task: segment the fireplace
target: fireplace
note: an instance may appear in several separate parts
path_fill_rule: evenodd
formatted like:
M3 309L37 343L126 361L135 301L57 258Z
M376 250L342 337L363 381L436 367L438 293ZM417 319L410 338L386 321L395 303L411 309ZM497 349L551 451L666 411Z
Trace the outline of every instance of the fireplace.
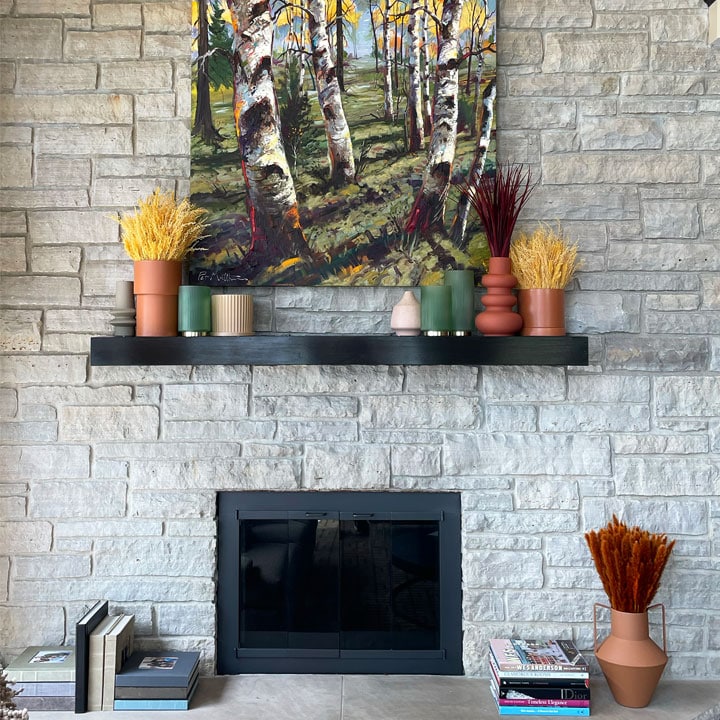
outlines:
M363 673L462 674L460 497L458 493L318 492L219 492L218 501L217 657L219 674L258 673Z

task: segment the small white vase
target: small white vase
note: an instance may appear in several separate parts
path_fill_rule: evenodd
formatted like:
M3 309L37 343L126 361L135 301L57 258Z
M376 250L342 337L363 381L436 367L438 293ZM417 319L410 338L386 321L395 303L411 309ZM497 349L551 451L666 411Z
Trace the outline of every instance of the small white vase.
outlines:
M394 306L391 317L391 329L399 336L416 336L420 334L421 324L421 306L415 295L412 291L406 291L399 302Z

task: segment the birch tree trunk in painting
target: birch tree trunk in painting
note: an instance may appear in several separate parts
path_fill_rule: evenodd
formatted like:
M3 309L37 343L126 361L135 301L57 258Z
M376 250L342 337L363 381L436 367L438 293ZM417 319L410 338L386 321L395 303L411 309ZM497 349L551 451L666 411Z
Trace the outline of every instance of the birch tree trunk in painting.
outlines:
M470 205L468 193L472 187L476 187L484 172L485 162L490 142L494 112L494 104L496 96L496 81L494 78L488 85L483 95L483 113L481 126L472 165L469 172L467 180L468 185L467 192L463 193L458 203L456 213L451 230L451 237L455 245L464 250L467 246L466 232Z
M393 52L391 49L390 37L389 0L386 0L386 9L383 15L383 44L384 78L385 82L384 89L384 119L390 122L394 121L392 67Z
M428 160L423 175L423 181L406 224L407 232L424 231L442 224L456 147L458 108L459 29L463 0L444 0L440 28L437 69L433 110L433 126L428 153Z
M343 0L336 0L336 19L335 23L336 45L336 72L338 85L341 92L345 92L344 79L344 57L345 53L344 30L343 21L344 23L344 15Z
M331 54L329 41L326 28L327 20L325 0L309 0L309 26L311 41L313 66L315 70L318 98L323 117L331 167L331 181L336 187L354 182L355 168L351 138L342 103L336 69Z
M220 141L222 137L213 124L210 97L210 84L208 71L209 59L209 36L207 0L198 0L198 51L196 89L196 105L192 133L199 136L204 142L213 143Z
M425 107L424 118L424 128L426 136L430 134L432 130L432 109L430 87L430 68L429 29L429 23L428 0L424 0L424 6L422 32L423 58L424 62L422 75L423 85L423 98Z
M475 137L477 132L477 121L479 106L479 102L482 79L484 67L484 56L481 47L478 56L477 66L474 79L474 86L473 107L470 128L470 137ZM486 113L485 106L483 106L484 108L483 112ZM495 84L493 81L493 88Z
M421 71L420 64L421 60L420 49L420 7L419 0L413 0L407 28L409 38L408 81L408 102L409 140L409 152L416 152L422 148L424 141L424 127L422 115Z
M251 249L275 258L282 258L308 251L300 221L294 185L281 139L276 97L273 85L272 68L272 45L273 25L268 0L229 0L228 5L231 15L234 32L234 89L233 108L243 172L247 186L248 208L252 231Z

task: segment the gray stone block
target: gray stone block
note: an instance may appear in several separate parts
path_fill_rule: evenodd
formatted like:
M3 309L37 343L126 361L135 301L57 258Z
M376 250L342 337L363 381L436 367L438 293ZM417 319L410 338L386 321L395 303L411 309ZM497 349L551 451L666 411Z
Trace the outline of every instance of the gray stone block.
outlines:
M545 53L542 69L544 73L567 72L622 72L647 70L649 66L648 38L646 33L628 32L602 33L576 32L547 32L545 36Z

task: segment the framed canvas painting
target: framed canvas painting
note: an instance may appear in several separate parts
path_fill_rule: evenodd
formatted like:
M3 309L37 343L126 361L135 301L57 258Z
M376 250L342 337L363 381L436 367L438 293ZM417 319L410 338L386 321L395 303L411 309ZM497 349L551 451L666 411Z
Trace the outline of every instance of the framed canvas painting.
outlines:
M208 233L190 263L191 283L228 286L318 285L411 286L438 281L447 268L479 268L488 248L462 188L470 176L493 172L495 164L494 110L496 65L495 0L193 0L193 124L191 166L191 201L207 210Z

